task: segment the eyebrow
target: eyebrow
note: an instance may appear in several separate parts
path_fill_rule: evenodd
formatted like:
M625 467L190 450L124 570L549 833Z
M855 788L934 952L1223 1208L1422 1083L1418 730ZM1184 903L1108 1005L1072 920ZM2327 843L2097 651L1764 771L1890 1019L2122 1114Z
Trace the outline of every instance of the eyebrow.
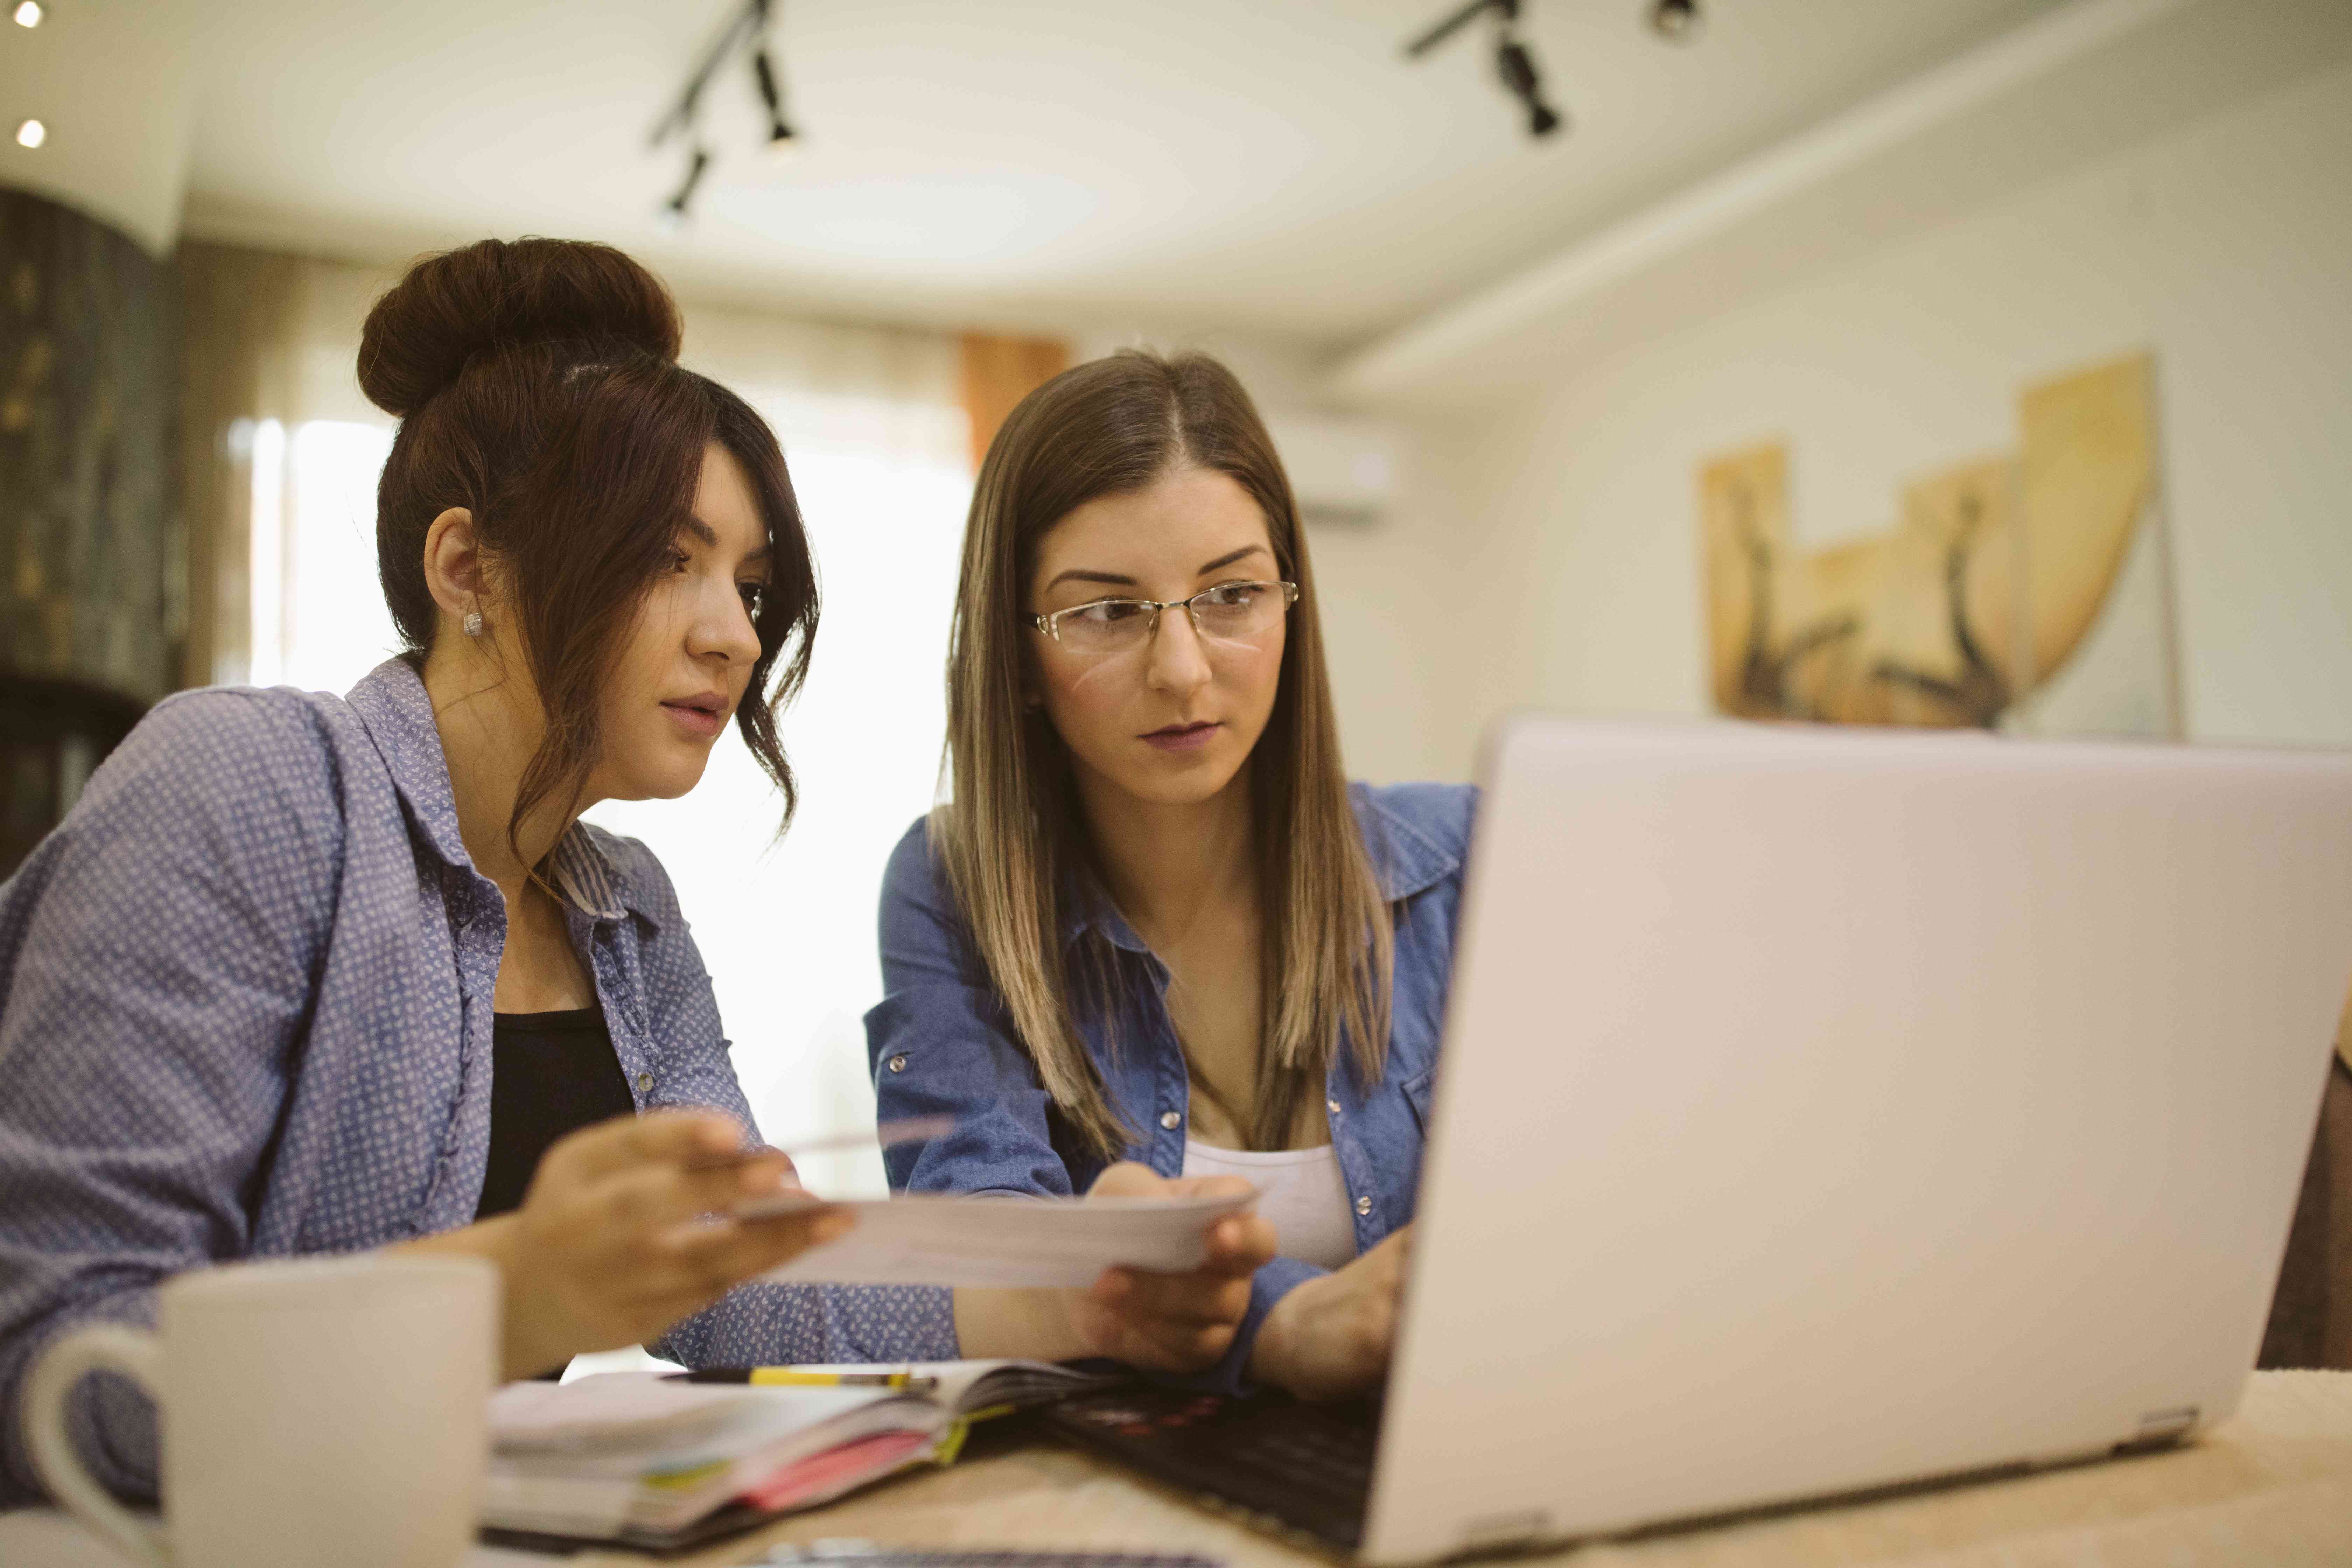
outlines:
M717 531L697 516L688 515L683 520L682 528L708 547L718 548L719 542ZM743 559L742 564L764 563L771 555L771 547L764 543L759 548L747 553Z
M1061 573L1045 585L1047 591L1066 581L1071 580L1129 586L1136 586L1136 579L1127 575L1074 569ZM1265 545L1252 544L1234 551L1206 563L1196 571L1195 576L1202 576L1255 553L1269 552Z

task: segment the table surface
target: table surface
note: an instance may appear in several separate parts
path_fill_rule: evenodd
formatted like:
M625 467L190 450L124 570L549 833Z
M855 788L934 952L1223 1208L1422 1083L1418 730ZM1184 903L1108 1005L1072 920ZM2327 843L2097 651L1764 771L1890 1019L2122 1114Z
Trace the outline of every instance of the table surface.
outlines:
M1774 1564L2036 1568L2041 1565L2352 1564L2352 1373L2294 1372L2256 1373L2238 1415L2197 1442L2158 1454L1628 1541L1597 1542L1512 1563L1570 1559L1580 1568L1773 1568ZM1183 1552L1222 1559L1235 1568L1288 1568L1328 1561L1222 1519L1170 1492L1079 1452L1038 1444L908 1477L674 1562L689 1568L734 1568L781 1542L856 1537L896 1547ZM118 1560L55 1514L36 1510L0 1517L0 1560L13 1568L90 1568ZM645 1556L598 1552L561 1560L479 1552L470 1568L564 1562L572 1568L648 1568Z
M2352 1564L2352 1373L2257 1373L2236 1415L2196 1442L2156 1454L1626 1542L1597 1542L1512 1563L1570 1559L1580 1568L1698 1568L1902 1563L2033 1568L2044 1564ZM695 1568L742 1563L779 1542L857 1536L892 1546L1187 1552L1224 1560L1235 1568L1286 1568L1328 1561L1212 1514L1180 1496L1077 1451L1037 1445L902 1479L679 1561ZM646 1560L598 1553L572 1561L581 1568Z

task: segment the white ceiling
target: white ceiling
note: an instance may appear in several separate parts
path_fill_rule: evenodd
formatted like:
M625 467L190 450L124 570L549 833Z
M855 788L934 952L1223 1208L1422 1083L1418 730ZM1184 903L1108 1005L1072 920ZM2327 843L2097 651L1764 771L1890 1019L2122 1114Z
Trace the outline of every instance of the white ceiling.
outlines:
M1872 250L1899 242L2312 74L2337 69L2352 56L2352 6L2344 0L2093 0L2056 10L1740 161L1511 275L1355 349L1330 369L1323 395L1344 403L1391 406L1502 402L1556 381L1562 366L1647 342L1729 303L1797 287Z
M1695 45L1667 45L1645 26L1646 0L1526 0L1528 37L1574 131L1536 145L1496 84L1484 26L1416 66L1399 46L1447 5L1438 0L782 0L778 43L803 152L782 163L764 159L749 68L730 67L713 86L708 137L719 155L688 231L666 236L653 216L682 170L680 153L649 153L646 136L733 0L241 0L233 5L143 0L159 28L190 27L196 92L184 219L186 233L383 261L491 232L607 238L646 258L686 293L799 313L934 321L1062 322L1113 319L1270 331L1333 346L1355 342L1465 294L1749 152L2052 7L2056 0L1706 0L1709 26ZM120 11L124 0L56 0L60 23L75 4Z

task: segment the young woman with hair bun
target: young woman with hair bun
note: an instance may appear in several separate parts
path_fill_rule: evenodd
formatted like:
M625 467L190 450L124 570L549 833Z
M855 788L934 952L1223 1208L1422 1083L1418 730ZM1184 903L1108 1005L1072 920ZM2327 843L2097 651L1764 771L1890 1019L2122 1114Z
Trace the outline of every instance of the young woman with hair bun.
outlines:
M911 829L888 863L879 921L886 999L866 1019L883 1117L951 1113L951 1134L886 1152L894 1183L912 1190L1069 1194L1114 1160L1139 1161L1169 1177L1228 1172L1255 1182L1284 1254L1257 1271L1246 1320L1209 1381L1221 1388L1266 1382L1317 1399L1358 1394L1384 1374L1433 1077L1474 800L1466 785L1350 786L1342 770L1306 538L1273 442L1238 380L1213 359L1125 353L1067 370L1014 409L984 458L968 523L948 675L950 801Z
M840 1214L752 1222L707 1218L791 1180L784 1156L759 1150L704 970L666 873L646 847L579 820L595 801L683 795L730 722L793 804L775 716L804 674L819 613L814 572L777 440L740 397L678 365L679 318L659 282L619 251L570 241L485 242L419 263L371 312L359 361L363 390L401 422L378 493L381 584L406 647L341 698L284 689L209 689L162 702L97 773L74 810L0 891L0 1507L39 1495L16 1412L26 1371L47 1340L80 1321L152 1319L154 1289L177 1270L236 1259L386 1247L480 1255L502 1269L506 1374L527 1377L586 1352L646 1340L691 1364L1097 1352L1180 1371L1213 1363L1227 1346L1272 1234L1254 1217L1221 1221L1202 1270L1180 1277L1113 1272L1087 1291L998 1292L740 1285L845 1226ZM110 1379L83 1384L75 1421L100 1474L125 1492L153 1493L153 1412ZM1159 1191L1161 1178L1138 1166L1107 1173L1112 1191Z

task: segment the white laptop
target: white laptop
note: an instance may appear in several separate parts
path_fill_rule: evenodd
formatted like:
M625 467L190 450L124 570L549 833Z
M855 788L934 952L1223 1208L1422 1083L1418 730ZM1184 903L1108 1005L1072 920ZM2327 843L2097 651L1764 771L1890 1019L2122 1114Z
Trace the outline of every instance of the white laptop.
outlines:
M1499 731L1488 759L1416 1230L1413 1269L1375 1468L1362 1555L1399 1563L1517 1541L1573 1536L2004 1466L2063 1462L2188 1435L2234 1409L2260 1343L2352 969L2352 757L1735 725L1621 726L1523 720Z
M1594 1535L1915 1481L2083 1459L2189 1436L2235 1407L2260 1343L2352 969L2352 757L1790 727L1610 724L1522 719L1490 742L1395 1363L1349 1491L1343 1420L1309 1409L1057 1412L1061 1427L1162 1477L1385 1564Z

